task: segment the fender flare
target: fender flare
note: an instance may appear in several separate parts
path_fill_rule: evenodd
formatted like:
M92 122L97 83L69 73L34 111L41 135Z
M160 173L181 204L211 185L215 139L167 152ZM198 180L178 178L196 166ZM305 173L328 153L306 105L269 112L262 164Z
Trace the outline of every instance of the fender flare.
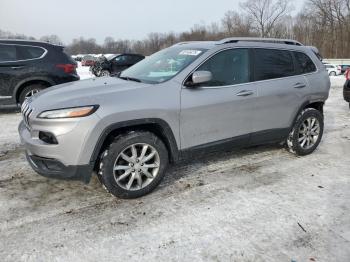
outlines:
M305 108L309 105L315 103L323 103L324 105L325 101L321 100L316 100L312 101L308 100L303 103L302 104L299 108L294 117L290 127L289 128L289 133L293 128L293 126L295 122L296 122L299 115L302 111Z
M124 121L112 124L106 127L100 135L96 144L93 151L92 155L90 159L90 163L95 163L98 158L100 152L107 138L112 132L123 128L142 127L142 125L154 125L159 127L162 134L161 138L165 138L167 141L163 141L166 145L169 151L170 159L175 162L179 159L179 151L177 143L175 137L171 128L167 122L161 119L157 118L146 118L142 119L139 119Z
M50 86L56 85L56 84L53 80L48 77L41 76L39 77L32 77L26 78L17 83L13 91L12 98L13 96L14 100L17 100L17 95L19 90L23 84L25 84L32 81L42 81L46 82L50 84Z

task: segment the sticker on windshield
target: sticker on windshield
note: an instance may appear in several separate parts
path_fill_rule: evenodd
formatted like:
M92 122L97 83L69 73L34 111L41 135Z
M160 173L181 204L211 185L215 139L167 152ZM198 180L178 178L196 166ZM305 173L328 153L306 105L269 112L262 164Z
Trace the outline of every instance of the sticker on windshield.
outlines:
M184 50L180 52L179 55L195 56L197 56L203 51L197 50Z

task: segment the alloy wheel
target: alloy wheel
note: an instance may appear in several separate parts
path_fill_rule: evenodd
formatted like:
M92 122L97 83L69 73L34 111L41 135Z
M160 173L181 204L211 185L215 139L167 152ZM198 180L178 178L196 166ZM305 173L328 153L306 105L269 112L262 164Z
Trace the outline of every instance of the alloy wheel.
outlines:
M155 148L148 144L144 143L136 143L138 144L133 144L125 148L118 156L114 164L113 170L114 174L114 178L117 184L124 189L133 191L142 189L150 184L155 178L159 174L160 160L159 154Z
M39 89L33 89L31 90L25 94L25 98L28 98L32 96L40 91Z
M315 145L317 141L320 134L320 124L317 118L313 117L308 117L310 118L306 118L299 128L299 134L298 141L300 145L303 149L309 149Z

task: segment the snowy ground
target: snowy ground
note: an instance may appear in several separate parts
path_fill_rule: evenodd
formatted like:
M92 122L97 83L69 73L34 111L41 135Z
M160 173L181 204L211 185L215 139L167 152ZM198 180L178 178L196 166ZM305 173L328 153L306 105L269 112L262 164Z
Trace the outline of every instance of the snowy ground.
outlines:
M89 70L90 67L86 66L81 66L81 62L78 62L78 66L77 70L78 74L79 75L81 80L87 79L90 78L95 77Z
M325 135L317 151L307 157L297 157L276 146L265 146L234 152L221 153L171 167L164 182L154 193L136 200L122 200L114 198L103 190L95 177L88 186L80 183L48 179L35 174L26 162L17 135L17 127L21 115L14 113L0 115L0 261L207 261L350 261L350 161L350 112L342 97L343 77L333 77L330 97L325 108Z

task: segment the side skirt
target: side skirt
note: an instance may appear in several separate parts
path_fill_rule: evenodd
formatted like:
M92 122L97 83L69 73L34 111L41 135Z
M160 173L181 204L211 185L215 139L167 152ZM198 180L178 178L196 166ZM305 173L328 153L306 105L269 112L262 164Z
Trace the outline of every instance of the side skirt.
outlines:
M274 129L261 131L249 134L222 140L209 143L181 150L180 155L180 160L191 159L207 155L208 153L227 151L231 151L258 145L270 144L277 143L284 141L288 136L290 128L284 128L282 129Z

